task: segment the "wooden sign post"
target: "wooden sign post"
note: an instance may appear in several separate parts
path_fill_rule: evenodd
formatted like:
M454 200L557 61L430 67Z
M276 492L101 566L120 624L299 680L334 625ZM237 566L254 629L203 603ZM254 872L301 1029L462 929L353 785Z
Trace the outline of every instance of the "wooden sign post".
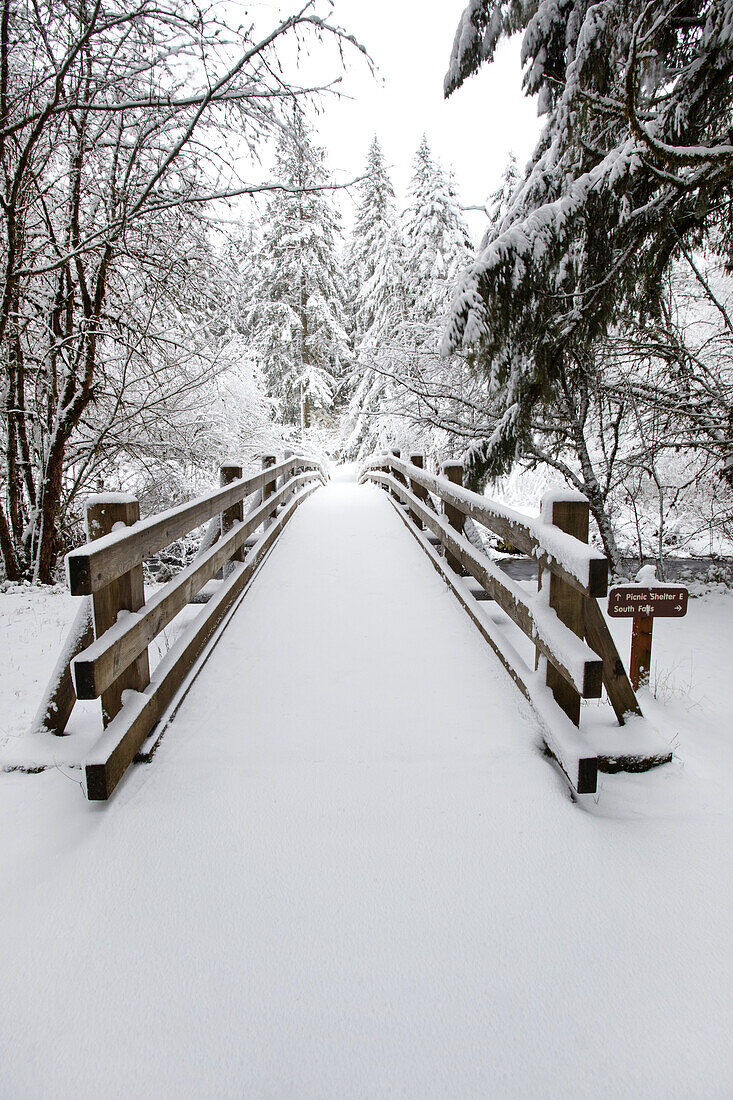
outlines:
M648 683L651 664L653 618L658 617L683 617L687 611L688 591L683 586L665 585L652 587L635 584L610 588L608 596L608 613L610 617L632 617L632 636L630 666L630 680L635 691L640 685Z

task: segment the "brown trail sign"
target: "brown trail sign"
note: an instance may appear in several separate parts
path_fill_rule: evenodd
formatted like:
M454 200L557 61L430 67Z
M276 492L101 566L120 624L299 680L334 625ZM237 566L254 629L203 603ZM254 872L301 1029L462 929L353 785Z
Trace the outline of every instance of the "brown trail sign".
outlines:
M674 586L644 587L631 584L612 588L608 596L608 614L612 617L632 616L663 617L684 617L687 609L688 591L684 587Z
M641 683L647 683L650 675L653 619L657 617L683 617L687 612L688 590L681 586L664 585L655 587L630 584L610 589L608 595L608 613L610 617L633 617L630 665L630 679L635 691Z

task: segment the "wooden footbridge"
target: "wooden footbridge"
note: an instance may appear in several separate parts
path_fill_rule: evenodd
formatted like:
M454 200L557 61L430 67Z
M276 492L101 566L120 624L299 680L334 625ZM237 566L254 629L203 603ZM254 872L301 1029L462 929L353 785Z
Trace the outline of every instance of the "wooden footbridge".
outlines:
M321 463L298 454L281 459L266 455L259 472L247 476L233 463L221 467L221 488L194 501L141 520L137 500L119 494L91 499L87 509L89 542L67 556L70 591L83 601L33 726L63 736L77 699L101 699L102 733L81 762L88 799L107 800L134 759L151 759L156 744L218 638L223 638L212 660L220 661L227 645L226 624L300 505L329 480ZM577 794L596 792L598 771L642 771L671 759L671 752L650 748L639 705L597 601L607 593L608 563L588 542L589 504L576 494L557 494L544 501L540 520L534 520L462 487L462 466L448 462L439 473L428 473L419 454L405 461L395 452L375 456L363 465L359 481L379 487L518 688L531 703L546 746ZM196 558L146 600L142 564L175 541L207 524ZM607 749L588 742L581 726L581 699L600 699L604 688L619 725L627 724L627 735ZM539 590L535 595L503 573L488 554L486 531L539 564ZM191 602L206 600L156 667L151 670L147 647ZM418 669L402 685L403 692L421 691Z

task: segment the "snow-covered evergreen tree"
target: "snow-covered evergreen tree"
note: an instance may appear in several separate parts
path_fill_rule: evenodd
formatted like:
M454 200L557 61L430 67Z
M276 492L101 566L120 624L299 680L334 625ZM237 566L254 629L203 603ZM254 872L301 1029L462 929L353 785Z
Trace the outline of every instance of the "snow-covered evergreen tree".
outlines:
M396 219L396 205L394 189L388 173L380 143L375 135L369 148L364 178L359 185L359 200L356 208L353 231L346 249L348 277L354 303L355 322L358 333L366 331L373 322L374 307L369 288L378 267L384 260Z
M500 185L489 197L487 211L491 225L497 225L503 218L510 206L515 192L519 185L521 178L516 156L510 152L508 161L502 174Z
M405 449L417 447L433 452L444 450L447 443L444 418L435 405L449 399L456 388L457 358L441 359L439 345L456 281L471 255L471 242L450 178L434 160L424 137L416 154L408 204L397 225L381 241L372 258L373 273L362 289L361 298L372 321L359 339L357 362L360 378L351 403L349 450L360 453L395 445Z
M385 341L390 337L396 344L403 327L405 314L401 263L402 247L397 225L397 214L394 190L387 170L379 141L375 135L369 148L364 178L360 186L353 231L347 245L346 252L356 331L356 346L351 381L351 398L346 424L345 453L360 454L372 447L374 440L373 428L380 422L381 414L388 401L389 381L377 362L376 346L383 354Z
M415 337L422 343L433 343L433 335L426 327L427 323L443 316L452 297L456 280L465 267L472 252L472 245L468 230L459 207L452 180L433 159L425 136L423 136L415 157L407 207L402 218L402 233L405 243L404 261L411 289L408 302L417 315Z
M283 133L277 149L275 174L282 187L268 204L255 264L252 300L245 312L245 326L283 420L307 429L313 415L331 408L335 388L350 358L344 273L336 250L340 217L327 194L319 189L326 181L323 150L312 142L310 126L297 110L289 127Z
M399 403L399 375L406 361L406 341L408 310L407 299L407 283L404 268L404 244L398 227L394 225L375 258L374 272L363 287L360 297L363 315L371 321L365 331L359 334L353 375L355 385L349 408L346 453L361 456L371 451L395 445L396 429L391 413Z
M666 279L675 260L705 242L733 263L730 209L733 156L731 121L733 114L733 0L621 0L520 3L515 0L469 0L457 30L445 86L447 96L495 54L499 40L523 31L524 86L547 119L535 153L501 218L490 227L477 258L461 284L446 336L446 351L462 347L475 356L501 406L501 416L477 457L486 472L496 474L512 463L530 438L538 413L555 402L564 385L580 386L596 344L617 328L663 316Z

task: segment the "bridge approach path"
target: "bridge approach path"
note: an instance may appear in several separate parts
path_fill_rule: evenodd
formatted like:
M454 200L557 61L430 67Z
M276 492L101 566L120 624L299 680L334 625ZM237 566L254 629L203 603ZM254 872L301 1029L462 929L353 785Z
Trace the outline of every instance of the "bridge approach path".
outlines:
M730 962L709 950L727 936L712 821L698 823L692 840L683 817L640 812L637 793L680 784L677 773L619 778L624 799L608 792L586 808L573 803L563 779L544 756L534 715L378 489L337 478L299 509L188 694L151 765L133 768L108 805L74 800L62 775L3 776L2 830L20 830L21 840L2 859L3 992L0 1013L0 1095L10 1097L165 1097L372 1098L723 1095L732 1080ZM696 896L674 887L680 853L698 868Z

